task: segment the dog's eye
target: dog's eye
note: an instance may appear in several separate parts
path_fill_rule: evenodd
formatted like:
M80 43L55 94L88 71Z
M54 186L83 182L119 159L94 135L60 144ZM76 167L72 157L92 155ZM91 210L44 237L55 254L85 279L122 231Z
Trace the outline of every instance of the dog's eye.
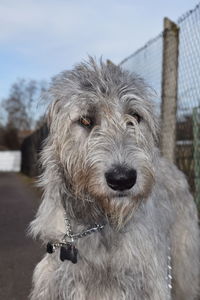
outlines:
M93 122L91 118L87 117L81 117L79 120L80 125L84 127L89 128L89 129L92 128L93 124Z
M136 123L140 123L141 119L141 116L139 114L135 113L131 113L130 115L138 122ZM128 122L127 123L128 126L133 126L134 124L130 121Z

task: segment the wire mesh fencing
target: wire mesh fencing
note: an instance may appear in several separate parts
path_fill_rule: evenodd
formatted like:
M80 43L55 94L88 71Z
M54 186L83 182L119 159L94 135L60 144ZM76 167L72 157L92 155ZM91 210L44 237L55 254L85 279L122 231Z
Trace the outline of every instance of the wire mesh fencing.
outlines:
M200 125L199 119L200 95L200 51L199 53L200 45L200 39L199 35L200 29L200 7L198 4L195 9L188 12L179 19L177 24L180 26L179 59L178 93L177 110L177 146L176 150L177 162L180 168L187 174L192 191L194 191L196 200L200 208L200 190L199 186L200 174L200 149L198 145L200 140L200 134L198 129Z
M121 62L122 67L138 74L156 91L157 95L155 99L157 106L158 113L160 113L162 126L161 136L161 149L165 151L164 155L173 160L172 156L168 155L171 150L174 154L174 160L178 166L186 175L197 203L200 209L200 49L200 3L194 9L189 11L178 19L177 24L172 23L175 27L171 27L171 33L168 28L164 27L164 31L155 38L150 41L143 47ZM175 28L178 28L177 39L178 52L175 44L165 40L166 34L173 35ZM172 131L174 119L176 120L174 136ZM165 140L166 145L168 141L168 149L162 144L162 140ZM172 55L177 51L177 62ZM173 80L178 81L174 91ZM175 66L177 64L177 73ZM165 61L167 55L167 61Z
M139 75L154 89L155 93L155 98L154 100L159 114L160 112L161 87L162 62L163 42L162 34L159 34L157 37L151 40L145 45L127 58L122 61L120 65L124 68Z

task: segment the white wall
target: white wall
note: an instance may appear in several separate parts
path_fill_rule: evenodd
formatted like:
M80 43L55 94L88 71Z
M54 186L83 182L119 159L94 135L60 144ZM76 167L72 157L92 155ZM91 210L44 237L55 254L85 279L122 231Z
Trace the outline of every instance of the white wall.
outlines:
M0 151L0 171L17 172L19 172L21 168L21 152L19 151Z

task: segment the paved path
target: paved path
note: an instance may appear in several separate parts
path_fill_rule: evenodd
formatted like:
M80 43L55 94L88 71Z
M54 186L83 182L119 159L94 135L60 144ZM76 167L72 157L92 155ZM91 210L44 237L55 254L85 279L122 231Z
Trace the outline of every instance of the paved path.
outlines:
M0 173L0 300L27 300L30 290L32 273L35 265L40 259L44 253L44 249L41 249L39 242L33 242L32 239L26 236L26 230L29 223L33 218L39 203L39 198L35 191L31 188L29 183L21 175L8 173Z

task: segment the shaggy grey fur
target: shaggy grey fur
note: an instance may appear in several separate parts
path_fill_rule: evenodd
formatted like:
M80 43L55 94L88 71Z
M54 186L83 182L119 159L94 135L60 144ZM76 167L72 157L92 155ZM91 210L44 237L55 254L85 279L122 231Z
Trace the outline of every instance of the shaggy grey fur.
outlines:
M44 168L40 183L44 190L43 200L35 219L31 224L31 233L35 236L39 235L44 243L61 238L65 233L63 202L65 202L74 232L79 232L91 226L95 223L106 224L103 230L78 240L77 245L79 252L78 263L73 265L70 261L60 262L58 249L54 254L46 254L34 271L31 300L165 300L169 299L184 300L194 300L198 293L199 269L199 236L197 220L197 212L184 175L173 165L161 157L157 147L158 139L158 123L154 114L150 90L141 79L111 64L97 63L91 58L89 62L78 65L71 71L66 71L55 77L49 90L48 95L52 103L48 114L50 133L46 141L41 160ZM104 175L116 165L137 170L136 184L124 191L117 191L108 186ZM171 249L173 279L172 297L167 284L167 265L168 245ZM81 118L86 118L92 121L91 126L85 126ZM137 115L141 117L140 123Z

